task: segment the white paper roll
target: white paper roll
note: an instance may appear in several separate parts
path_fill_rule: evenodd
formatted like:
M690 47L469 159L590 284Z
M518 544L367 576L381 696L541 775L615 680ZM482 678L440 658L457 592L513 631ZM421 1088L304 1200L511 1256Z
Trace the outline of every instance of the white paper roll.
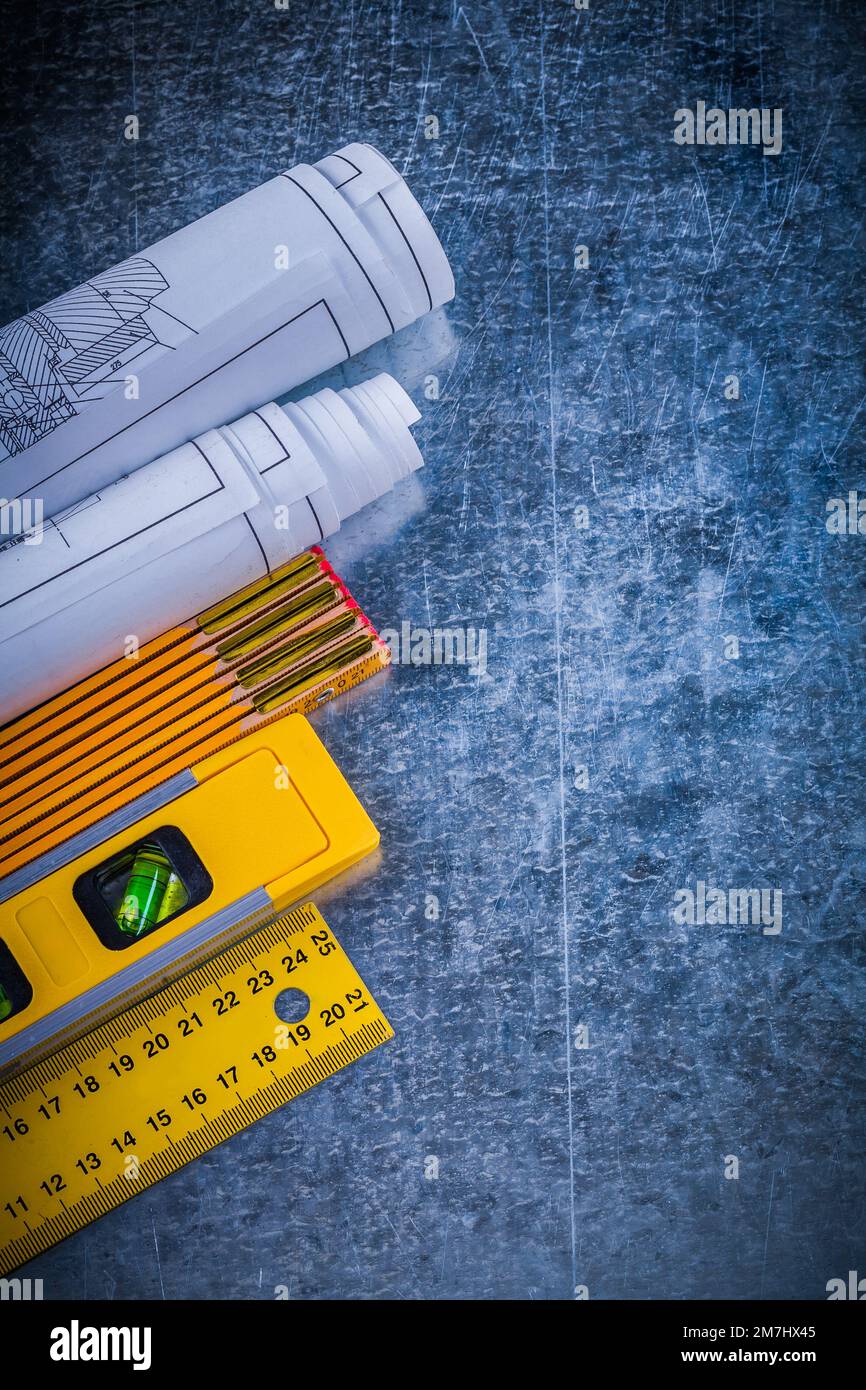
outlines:
M39 544L9 544L0 553L0 723L11 718L124 654L132 637L140 645L279 566L333 532L365 502L380 497L423 463L409 429L420 417L411 400L393 378L383 374L337 393L328 389L283 408L272 402L218 430L211 430L130 474L48 522Z
M39 499L49 518L212 426L232 420L264 399L278 397L452 298L455 288L446 256L427 218L390 162L369 145L352 144L312 166L299 165L0 330L0 500Z

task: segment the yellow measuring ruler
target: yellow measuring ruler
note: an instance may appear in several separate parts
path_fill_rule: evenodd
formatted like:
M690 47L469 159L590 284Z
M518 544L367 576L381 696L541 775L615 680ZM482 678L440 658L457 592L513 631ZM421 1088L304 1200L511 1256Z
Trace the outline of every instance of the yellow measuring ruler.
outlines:
M394 1032L315 906L308 903L281 918L0 1087L0 1276L37 1255L393 1037ZM273 1008L278 997L292 989L302 992L298 1002L295 1022L283 1022Z

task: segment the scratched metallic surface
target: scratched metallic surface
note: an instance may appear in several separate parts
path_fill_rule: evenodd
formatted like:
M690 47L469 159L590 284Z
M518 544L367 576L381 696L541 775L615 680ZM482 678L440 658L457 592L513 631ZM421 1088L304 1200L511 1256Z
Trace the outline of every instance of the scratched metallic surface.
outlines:
M865 486L862 413L863 23L855 5L771 0L704 5L521 3L274 4L113 2L9 9L2 77L3 323L290 165L364 138L390 155L434 219L454 266L459 294L442 315L348 366L346 380L385 365L410 385L425 414L417 433L428 464L408 490L346 528L329 551L380 627L466 625L488 630L487 671L403 665L317 716L317 728L383 831L377 873L319 901L397 1029L395 1042L33 1263L49 1297L269 1298L284 1284L293 1298L570 1298L579 1284L594 1298L824 1298L827 1279L866 1268L864 1133L863 537L827 534L826 500ZM697 102L783 108L783 150L677 147L672 112ZM680 925L671 917L675 892L698 882L782 892L783 929ZM123 140L123 117L139 114L139 142ZM424 399L428 375L440 376L440 399ZM740 376L740 399L724 398L728 375ZM589 267L575 269L575 245L588 246Z

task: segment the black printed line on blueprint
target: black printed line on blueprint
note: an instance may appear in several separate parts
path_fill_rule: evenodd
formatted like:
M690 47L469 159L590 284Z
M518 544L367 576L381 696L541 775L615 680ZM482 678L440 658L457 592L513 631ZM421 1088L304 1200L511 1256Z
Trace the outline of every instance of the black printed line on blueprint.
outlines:
M28 597L46 585L107 554L131 540L136 538L171 520L225 490L225 484L215 470L211 461L194 440L190 441L199 453L216 479L218 486L143 527L126 535L100 551L91 554L65 569L54 574L7 600L0 602L0 609Z
M95 380L83 379L77 390L78 399L86 404L93 400L99 400L111 392L105 388L113 389L125 383L125 378L108 375ZM113 360L111 371L127 369L155 345L151 339L138 344L135 351L126 353L122 361ZM177 344L158 343L164 352L177 352Z
M397 179L402 181L403 177L388 157L368 142L363 142L364 145L385 162L395 175Z
M355 261L370 286L384 313L392 333L396 331L395 326L386 305L363 263L332 220L311 193L288 173L284 173L280 176L285 178L306 195L330 226Z
M378 192L379 197L395 224L411 254L422 280L428 299L428 308L432 311L433 305L432 296L427 279L412 245L407 236L403 227L382 193Z
M272 573L264 547L252 521L248 514L244 511L243 516L247 523L252 533L261 554L268 577Z
M273 469L290 460L292 456L267 420L257 410L252 412L268 430L284 452L284 456L260 471L261 476L267 473ZM324 540L324 531L320 520L309 495L304 495L318 527L320 540ZM267 573L271 573L269 566Z
M118 385L111 374L155 347L168 348L146 316L152 309L167 315L191 333L196 331L154 302L171 287L167 279L149 259L135 256L8 325L0 334L0 442L6 457L14 457L49 435L63 422L80 413L80 404L88 402L99 389Z
M322 297L241 350L187 385L174 394L126 424L105 440L101 440L57 469L30 485L31 490L35 490L90 454L110 443L157 411L172 403L213 375L227 367L313 310L322 307L330 317L344 347L346 359L351 356L346 338L337 318L326 299Z
M291 459L292 455L266 419L262 416L258 410L251 412L266 428L284 452L283 457L259 471L263 474Z
M362 173L361 169L345 156L339 153L335 153L329 157L341 160L354 170L354 173L337 185L332 185L337 192L351 182Z

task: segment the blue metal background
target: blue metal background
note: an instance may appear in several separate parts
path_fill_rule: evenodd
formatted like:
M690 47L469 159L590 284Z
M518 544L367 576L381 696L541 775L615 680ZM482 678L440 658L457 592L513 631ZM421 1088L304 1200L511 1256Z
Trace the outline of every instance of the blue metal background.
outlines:
M317 728L383 831L377 873L319 901L396 1027L397 1041L33 1263L49 1297L270 1297L284 1284L293 1298L570 1298L579 1284L594 1298L824 1298L827 1279L866 1269L864 1154L863 536L827 535L825 501L866 483L863 461L863 22L856 6L785 1L690 5L593 0L582 14L567 3L296 3L96 3L17 7L4 22L2 323L287 167L363 138L390 155L433 218L454 266L459 294L442 316L350 365L348 380L389 365L417 394L426 464L414 490L379 507L373 540L356 521L329 551L379 626L464 624L489 630L488 671L402 666L317 716ZM672 112L696 102L784 108L784 152L676 147ZM676 890L697 882L783 890L784 930L678 926L670 916ZM123 140L123 117L140 116L139 142ZM420 383L438 373L441 398L426 401ZM727 374L740 376L740 400L723 398ZM739 636L740 659L725 660L724 637ZM589 269L574 269L574 245L589 247ZM724 1179L725 1155L739 1157L739 1179ZM425 116L439 117L439 139L425 139Z

